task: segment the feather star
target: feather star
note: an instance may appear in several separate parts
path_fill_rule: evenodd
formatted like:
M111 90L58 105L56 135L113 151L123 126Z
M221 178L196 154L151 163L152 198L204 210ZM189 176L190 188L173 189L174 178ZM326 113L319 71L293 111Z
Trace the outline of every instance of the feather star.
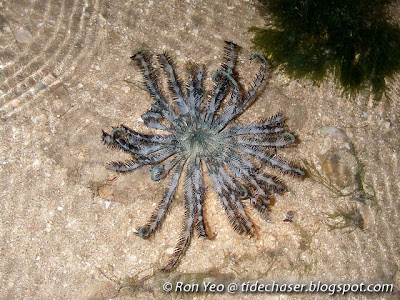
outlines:
M263 172L261 166L266 165L295 176L303 176L305 172L297 166L278 157L276 153L277 149L291 146L295 141L294 135L287 131L284 117L279 113L272 117L245 125L234 123L238 116L254 102L255 96L264 79L267 68L267 63L264 57L254 53L249 59L259 61L260 67L248 91L241 94L234 73L237 57L238 45L226 41L224 61L219 70L212 74L214 87L210 97L206 97L203 85L205 70L200 66L195 66L190 70L191 80L187 83L185 93L175 72L172 60L165 54L158 55L158 60L168 79L169 90L173 97L173 101L168 101L161 89L149 56L140 51L131 57L140 68L144 78L144 85L154 101L150 109L142 115L145 126L165 132L165 134L142 134L122 125L112 130L110 134L103 131L102 140L109 146L120 149L133 155L130 161L110 163L107 169L122 173L130 172L147 165L151 166L151 180L158 181L170 175L171 179L160 202L147 223L137 229L138 236L146 240L160 227L171 205L180 178L183 177L185 215L181 235L170 260L162 270L169 271L176 267L189 245L194 231L204 238L210 238L210 234L205 224L203 208L205 196L205 186L202 173L206 169L228 218L233 227L237 232L250 235L254 235L255 227L246 210L246 206L251 205L265 217L274 193L283 194L286 190L284 183L277 177Z

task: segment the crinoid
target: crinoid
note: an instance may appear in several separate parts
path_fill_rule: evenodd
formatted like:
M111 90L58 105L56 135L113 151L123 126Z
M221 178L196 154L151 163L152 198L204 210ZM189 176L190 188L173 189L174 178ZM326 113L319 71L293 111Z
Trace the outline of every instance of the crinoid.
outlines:
M164 54L158 55L158 59L168 78L169 88L174 100L169 102L160 89L156 76L148 56L140 52L131 57L140 67L144 77L144 84L151 96L155 101L147 112L142 115L143 122L149 127L166 132L166 134L145 134L139 133L123 125L113 129L110 134L103 132L102 138L105 144L122 150L131 154L133 159L125 162L113 162L108 165L108 169L118 172L130 172L146 165L151 165L151 179L157 181L171 175L171 180L162 199L146 224L138 228L137 233L141 238L147 239L162 223L173 199L180 177L184 175L185 218L181 235L172 258L162 270L169 271L175 267L188 247L194 230L202 237L209 238L204 221L203 206L205 195L205 189L202 170L206 169L233 228L240 233L254 234L254 225L246 212L246 198L260 213L265 214L273 193L283 193L286 189L284 184L276 177L263 173L261 168L263 163L295 176L301 176L305 173L298 167L279 158L276 154L276 149L290 146L295 140L294 135L285 130L284 117L280 114L264 120L244 125L232 124L235 119L252 103L266 73L267 63L263 56L254 53L250 59L257 59L261 65L249 90L245 93L241 93L233 71L236 63L237 45L231 42L226 42L224 62L219 70L212 74L212 79L215 84L212 95L206 100L203 84L205 72L203 67L197 66L192 69L192 79L188 82L185 94L176 75L170 58Z

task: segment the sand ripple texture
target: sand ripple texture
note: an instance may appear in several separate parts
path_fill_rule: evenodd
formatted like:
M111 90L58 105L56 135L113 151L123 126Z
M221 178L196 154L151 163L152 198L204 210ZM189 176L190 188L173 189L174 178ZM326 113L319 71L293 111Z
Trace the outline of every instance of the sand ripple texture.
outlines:
M99 1L15 1L11 7L6 7L2 11L1 21L2 31L2 40L0 53L2 66L2 92L0 99L1 113L9 116L27 106L31 105L40 97L42 93L61 82L68 82L72 77L79 76L91 63L99 47L104 36L104 26L105 20L101 16L101 9Z

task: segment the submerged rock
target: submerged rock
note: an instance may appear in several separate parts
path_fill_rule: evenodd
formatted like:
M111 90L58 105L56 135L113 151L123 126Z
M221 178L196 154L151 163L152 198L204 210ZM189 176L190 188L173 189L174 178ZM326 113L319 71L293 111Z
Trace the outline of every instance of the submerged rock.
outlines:
M352 153L348 149L344 148L331 148L330 150L321 156L321 168L323 173L329 181L330 183L334 185L341 190L355 185L355 180L358 168L358 164L356 159Z

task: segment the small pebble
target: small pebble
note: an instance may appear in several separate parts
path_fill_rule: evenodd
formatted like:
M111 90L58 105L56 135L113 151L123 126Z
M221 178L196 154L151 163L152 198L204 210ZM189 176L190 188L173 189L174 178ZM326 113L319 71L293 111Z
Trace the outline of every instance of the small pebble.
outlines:
M130 91L130 87L126 86L125 86L121 88L125 93L129 93Z
M174 252L174 248L172 247L168 247L170 248L166 249L166 253L169 255L172 255Z
M21 30L15 34L15 37L18 43L29 43L32 37L32 34L27 30L23 30L25 29Z
M348 138L345 132L342 130L336 127L330 126L324 126L319 129L323 132L326 133L327 133L336 137L338 137L347 140Z
M37 90L39 91L45 89L47 87L44 83L40 82L38 82L38 84L37 82L35 86L36 90Z
M106 199L105 204L105 209L108 209L111 203L111 201L107 201Z
M289 211L286 213L285 220L284 218L283 222L292 222L295 215L295 212L293 211Z

